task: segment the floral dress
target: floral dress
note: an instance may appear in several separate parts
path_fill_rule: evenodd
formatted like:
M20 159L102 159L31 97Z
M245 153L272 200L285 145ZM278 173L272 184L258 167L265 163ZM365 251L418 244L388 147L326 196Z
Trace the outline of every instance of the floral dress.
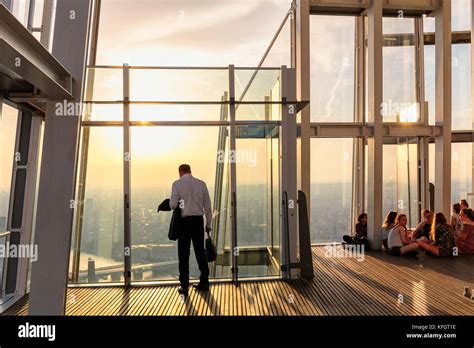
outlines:
M452 229L449 225L440 225L436 227L435 234L435 241L434 245L438 247L440 256L451 256L453 253L453 251L456 246L454 233Z

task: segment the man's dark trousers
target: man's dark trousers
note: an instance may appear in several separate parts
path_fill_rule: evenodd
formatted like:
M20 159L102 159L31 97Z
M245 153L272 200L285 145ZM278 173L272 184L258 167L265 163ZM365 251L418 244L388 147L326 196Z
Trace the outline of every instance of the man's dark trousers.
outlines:
M179 269L180 274L179 278L182 288L188 289L189 285L189 267L190 245L192 240L195 255L201 275L200 278L200 283L207 286L209 282L209 269L205 253L204 244L204 220L202 216L189 216L182 218L183 225L178 240L178 247Z

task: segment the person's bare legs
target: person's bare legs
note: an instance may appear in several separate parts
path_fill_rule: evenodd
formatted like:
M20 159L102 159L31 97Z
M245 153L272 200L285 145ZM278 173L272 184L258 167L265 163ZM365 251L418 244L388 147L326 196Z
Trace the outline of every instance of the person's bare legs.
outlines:
M403 255L410 252L416 251L418 249L418 245L417 243L413 243L411 244L400 247L402 248L400 249L401 255Z
M420 241L418 244L420 248L434 255L439 256L440 256L438 247L435 246L431 244L425 243L427 242Z

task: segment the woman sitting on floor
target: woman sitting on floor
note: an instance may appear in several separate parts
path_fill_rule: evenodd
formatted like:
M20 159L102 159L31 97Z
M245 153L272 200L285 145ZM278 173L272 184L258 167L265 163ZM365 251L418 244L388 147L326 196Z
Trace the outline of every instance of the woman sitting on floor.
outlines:
M430 210L426 209L423 209L421 213L423 219L413 232L412 235L412 241L416 241L420 240L424 241L428 243L432 241L430 241L430 236L431 226L433 222L433 214Z
M388 251L390 255L399 256L409 254L413 254L417 253L418 245L415 241L413 244L410 240L406 226L408 221L406 214L398 214L396 221L396 225L390 231L388 235Z
M381 233L382 235L382 244L385 250L387 251L389 250L388 245L388 236L391 229L395 226L395 222L398 214L397 213L392 211L393 212L389 212L385 218Z
M452 210L451 225L456 235L458 231L462 231L463 229L463 222L461 218L462 211L461 206L459 203L455 203L454 205L453 203Z
M466 254L474 253L474 211L470 209L463 209L460 215L460 218L462 222L462 229L456 231L456 243L460 253L468 253Z
M355 228L355 236L353 237L347 235L343 236L343 240L348 244L360 244L365 246L365 249L368 249L369 246L367 238L367 214L363 213L358 216L357 222Z
M427 252L437 256L452 256L456 246L454 232L452 228L448 223L443 213L437 213L433 222L431 232L431 238L434 242L430 244L423 241L419 241L418 244L421 248Z

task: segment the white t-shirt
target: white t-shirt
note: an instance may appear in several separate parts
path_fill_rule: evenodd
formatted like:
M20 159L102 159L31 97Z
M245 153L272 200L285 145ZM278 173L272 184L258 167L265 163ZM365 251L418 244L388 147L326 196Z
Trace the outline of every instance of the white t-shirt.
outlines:
M388 228L382 227L381 236L382 234L382 240L388 239L389 231L390 233L391 228Z
M388 246L389 248L398 247L402 247L403 245L401 237L401 233L405 233L405 228L401 226L397 226L390 230L390 231L388 235Z

